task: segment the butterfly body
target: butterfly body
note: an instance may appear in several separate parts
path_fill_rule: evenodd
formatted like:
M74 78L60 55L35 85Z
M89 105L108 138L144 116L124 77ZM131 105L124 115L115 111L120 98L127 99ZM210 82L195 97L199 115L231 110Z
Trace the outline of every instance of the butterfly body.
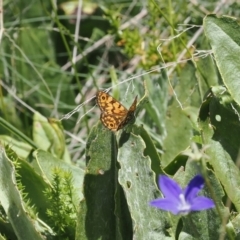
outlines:
M133 119L136 108L137 102L137 95L128 111L122 104L107 93L102 91L98 91L96 95L96 100L99 107L101 111L101 114L100 119L104 126L108 128L109 130L113 131L117 131L125 126Z

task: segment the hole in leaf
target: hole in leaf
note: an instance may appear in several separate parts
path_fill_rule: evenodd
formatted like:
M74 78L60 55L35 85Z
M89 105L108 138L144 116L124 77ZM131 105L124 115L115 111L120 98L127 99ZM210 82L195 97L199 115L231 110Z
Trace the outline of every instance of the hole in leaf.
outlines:
M129 181L126 182L127 188L131 188L131 182Z

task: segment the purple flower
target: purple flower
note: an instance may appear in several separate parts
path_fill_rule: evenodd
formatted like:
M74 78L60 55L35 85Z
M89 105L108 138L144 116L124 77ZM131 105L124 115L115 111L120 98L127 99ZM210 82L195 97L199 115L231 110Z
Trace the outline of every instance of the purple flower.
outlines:
M183 189L179 186L177 182L166 176L163 175L159 177L159 186L165 198L159 199L154 200L150 202L150 205L161 209L167 211L169 211L176 215L181 214L185 215L192 211L199 211L215 207L213 200L202 196L197 196L198 192L203 188L204 184L204 178L200 175L196 175L189 183L185 189Z

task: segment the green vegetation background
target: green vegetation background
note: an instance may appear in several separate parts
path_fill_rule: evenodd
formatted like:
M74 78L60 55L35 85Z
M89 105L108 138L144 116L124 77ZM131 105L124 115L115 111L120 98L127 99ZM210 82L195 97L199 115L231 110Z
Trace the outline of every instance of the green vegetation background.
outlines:
M240 28L236 18L240 13L240 4L236 1L89 1L22 1L1 1L0 24L0 111L0 204L0 239L141 239L240 239L239 228L240 195L239 156L240 108L239 86L240 70ZM157 187L158 174L172 175L183 187L199 171L205 176L206 184L203 194L215 199L216 209L197 213L181 218L151 207L148 201L162 196ZM99 121L100 111L96 105L94 96L99 89L110 89L111 94L128 108L137 94L139 101L136 112L136 121L117 133L109 132Z

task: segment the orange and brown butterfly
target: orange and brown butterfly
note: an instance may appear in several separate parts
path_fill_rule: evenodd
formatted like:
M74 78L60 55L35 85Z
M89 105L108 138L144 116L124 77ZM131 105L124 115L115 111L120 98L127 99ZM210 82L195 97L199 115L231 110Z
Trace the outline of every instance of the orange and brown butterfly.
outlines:
M134 114L136 109L137 101L137 96L136 96L134 101L129 109L126 109L122 104L107 93L103 91L98 91L96 95L96 100L99 107L101 111L101 114L100 119L104 126L108 128L109 130L113 131L117 131L125 126L134 118Z

